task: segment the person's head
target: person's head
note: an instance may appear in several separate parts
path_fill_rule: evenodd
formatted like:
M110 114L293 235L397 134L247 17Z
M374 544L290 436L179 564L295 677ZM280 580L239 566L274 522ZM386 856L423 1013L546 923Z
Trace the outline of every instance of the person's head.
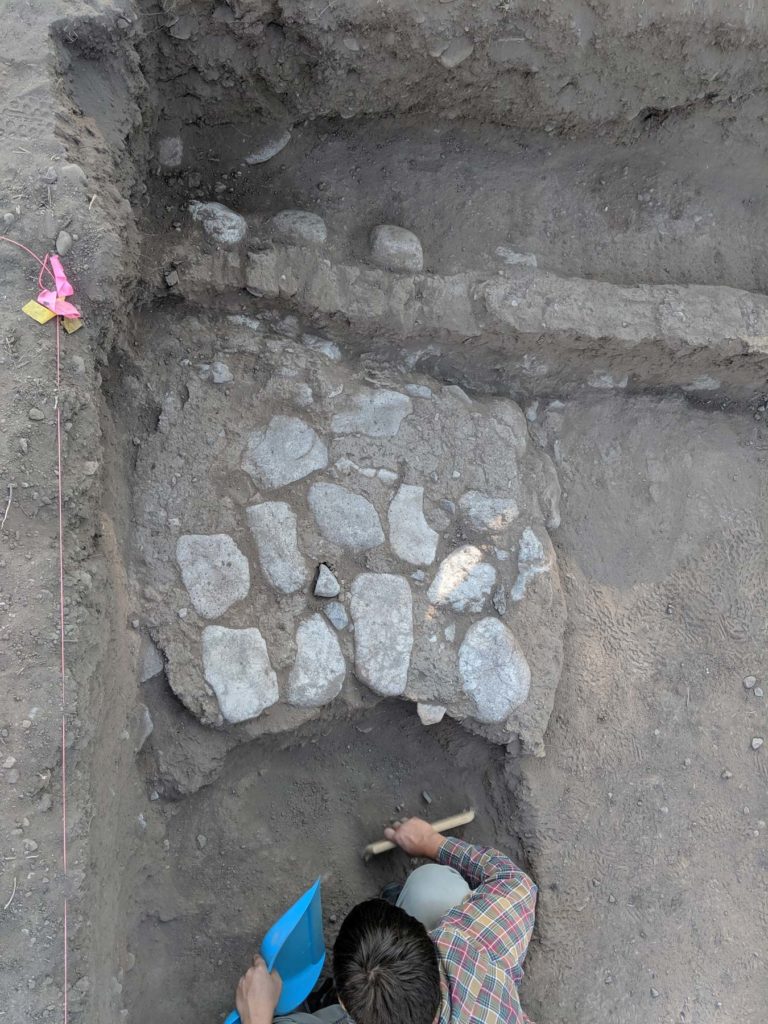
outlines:
M432 1024L438 1012L440 1003L440 979L436 949L424 926L401 909L381 899L372 899L359 904L348 914L341 926L333 951L333 976L338 997L355 1024Z

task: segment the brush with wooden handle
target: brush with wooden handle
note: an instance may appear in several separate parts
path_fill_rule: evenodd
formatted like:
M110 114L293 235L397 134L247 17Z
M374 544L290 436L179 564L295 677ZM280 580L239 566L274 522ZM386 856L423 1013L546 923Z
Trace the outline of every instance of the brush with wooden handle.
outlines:
M471 823L475 817L475 813L472 808L457 814L431 823L432 827L438 832L443 833L449 832L458 827ZM365 848L362 853L363 859L367 861L373 857L396 848L396 844L386 839L382 839L369 844Z

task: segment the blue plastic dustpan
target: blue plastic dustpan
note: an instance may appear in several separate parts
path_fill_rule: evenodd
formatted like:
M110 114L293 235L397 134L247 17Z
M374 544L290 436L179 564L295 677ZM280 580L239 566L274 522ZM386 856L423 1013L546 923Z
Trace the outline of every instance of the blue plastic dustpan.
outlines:
M275 1010L275 1015L284 1015L296 1009L308 996L319 979L324 963L326 954L323 935L320 879L267 931L260 951L270 971L277 970L283 982L280 998ZM239 1014L234 1010L226 1019L225 1024L237 1024L240 1020Z

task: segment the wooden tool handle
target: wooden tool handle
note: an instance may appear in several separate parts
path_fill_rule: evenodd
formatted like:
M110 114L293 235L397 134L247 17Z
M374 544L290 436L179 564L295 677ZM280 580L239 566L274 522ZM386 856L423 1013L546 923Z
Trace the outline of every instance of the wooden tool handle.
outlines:
M433 828L439 832L444 833L472 822L476 816L473 808L454 815L431 823ZM363 858L367 860L376 855L395 849L397 844L383 838L366 846L363 852Z

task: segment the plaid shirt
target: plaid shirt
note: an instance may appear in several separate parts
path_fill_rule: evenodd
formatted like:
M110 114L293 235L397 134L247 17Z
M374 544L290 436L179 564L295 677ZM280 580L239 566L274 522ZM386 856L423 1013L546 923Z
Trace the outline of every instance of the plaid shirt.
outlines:
M505 855L495 850L475 846L453 838L446 838L440 848L437 861L456 869L474 890L466 900L443 917L431 936L436 945L440 962L442 997L438 1020L439 1024L531 1024L520 1005L518 987L523 975L522 967L533 928L537 888L528 876Z

